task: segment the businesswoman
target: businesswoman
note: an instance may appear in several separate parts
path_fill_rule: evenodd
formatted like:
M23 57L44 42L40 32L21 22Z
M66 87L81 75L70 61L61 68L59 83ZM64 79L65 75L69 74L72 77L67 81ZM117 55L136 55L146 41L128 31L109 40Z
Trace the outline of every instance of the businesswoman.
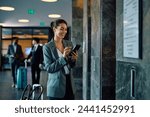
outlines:
M72 42L67 40L64 40L64 38L67 32L67 23L65 20L61 19L57 19L51 23L51 28L53 29L54 35L50 42L47 43L43 48L43 54L44 58L45 68L48 72L47 91L47 96L48 96L50 100L72 100L74 99L74 95L73 82L71 75L71 67L72 69L75 65L78 55L78 53L77 52L73 52L71 55L69 54L71 51L72 46Z

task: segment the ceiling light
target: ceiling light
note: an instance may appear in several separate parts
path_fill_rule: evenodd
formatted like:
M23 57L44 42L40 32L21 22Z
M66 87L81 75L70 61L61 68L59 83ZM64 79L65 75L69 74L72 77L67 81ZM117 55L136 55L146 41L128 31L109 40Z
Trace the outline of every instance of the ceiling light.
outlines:
M18 22L25 23L29 22L29 20L27 19L19 19Z
M12 11L16 9L15 8L6 6L2 6L1 8L0 6L0 10L8 11Z
M59 0L42 0L40 1L47 2L57 2Z
M48 17L53 18L60 18L62 16L58 14L49 14Z

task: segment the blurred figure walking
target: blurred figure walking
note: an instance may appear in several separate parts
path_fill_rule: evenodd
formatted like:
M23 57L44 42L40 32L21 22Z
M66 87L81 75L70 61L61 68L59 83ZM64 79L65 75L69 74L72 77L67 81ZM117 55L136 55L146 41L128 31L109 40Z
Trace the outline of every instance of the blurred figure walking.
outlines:
M13 81L12 87L15 87L16 86L16 82L17 70L19 67L21 62L24 58L21 45L18 44L18 38L17 37L13 37L12 40L12 44L9 45L7 54L9 58L9 63L10 61L12 73Z

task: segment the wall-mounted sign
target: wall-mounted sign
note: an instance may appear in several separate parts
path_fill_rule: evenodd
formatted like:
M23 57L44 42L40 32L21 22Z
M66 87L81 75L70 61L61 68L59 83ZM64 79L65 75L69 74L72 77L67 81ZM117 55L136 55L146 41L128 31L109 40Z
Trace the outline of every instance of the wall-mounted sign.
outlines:
M135 58L141 58L141 36L140 36L142 32L141 31L140 20L141 22L140 2L139 4L140 0L124 0L123 7L123 55L124 57Z
M34 15L35 14L35 10L31 9L28 9L28 14Z

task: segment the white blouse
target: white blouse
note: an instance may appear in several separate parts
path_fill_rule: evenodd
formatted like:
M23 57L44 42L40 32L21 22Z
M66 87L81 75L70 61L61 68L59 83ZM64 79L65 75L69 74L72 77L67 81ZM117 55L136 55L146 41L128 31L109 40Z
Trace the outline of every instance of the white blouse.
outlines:
M67 65L64 66L65 74L69 74L70 72ZM58 48L57 51L59 57L63 57L63 55L59 50Z

